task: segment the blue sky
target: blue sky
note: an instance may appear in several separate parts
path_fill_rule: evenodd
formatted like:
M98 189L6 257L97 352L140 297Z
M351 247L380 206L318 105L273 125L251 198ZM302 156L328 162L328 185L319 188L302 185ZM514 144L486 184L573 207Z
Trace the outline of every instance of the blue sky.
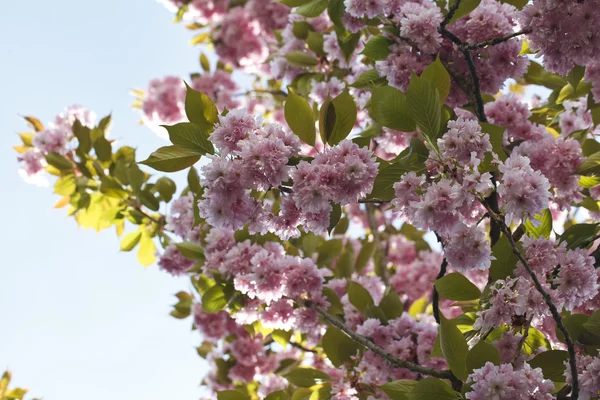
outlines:
M30 394L49 400L142 399L197 399L200 392L199 385L206 366L193 350L201 342L198 333L190 331L190 321L179 321L168 316L176 291L189 288L186 280L173 278L153 267L145 269L138 264L134 254L119 253L118 240L113 230L100 233L79 228L63 211L51 208L58 197L48 188L40 188L23 183L17 173L18 166L11 146L18 143L17 133L27 129L19 115L34 115L46 122L68 105L77 102L102 115L113 113L112 137L138 147L139 158L165 143L148 129L137 124L140 117L129 106L133 99L128 95L129 88L144 88L150 78L171 74L184 75L198 69L198 51L188 44L190 34L181 26L172 24L170 12L151 0L115 0L93 1L69 0L8 1L0 14L0 46L3 54L0 69L0 171L1 177L0 201L3 223L0 245L3 255L0 267L0 369L8 367L13 371L14 382L31 389Z

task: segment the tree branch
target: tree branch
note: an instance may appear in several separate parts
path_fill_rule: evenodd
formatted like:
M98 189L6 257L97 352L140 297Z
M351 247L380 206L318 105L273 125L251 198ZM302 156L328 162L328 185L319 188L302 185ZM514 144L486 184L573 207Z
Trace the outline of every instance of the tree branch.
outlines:
M564 336L567 346L569 354L569 364L571 368L572 384L572 388L571 399L578 400L579 388L576 361L575 345L570 335L563 322L559 312L555 305L554 305L550 296L542 286L537 276L521 252L513 238L512 233L499 214L497 214L488 206L486 202L481 203L487 208L490 215L498 224L511 246L513 252L522 264L530 276L537 290L542 296L545 302L549 308L558 328Z
M362 345L387 361L391 365L398 368L403 368L423 375L430 376L442 379L447 379L458 386L463 384L450 370L439 370L422 366L409 361L400 359L390 354L366 337L360 335L347 327L343 322L329 314L327 311L311 302L310 300L305 300L304 306L317 312L324 320L344 333L357 343Z
M439 294L434 284L432 292L432 301L433 315L436 321L439 325L440 321L439 300ZM446 274L447 270L448 263L446 258L444 257L441 264L439 272L435 279L436 280L441 279ZM441 245L443 251L443 244L442 239L436 232L436 236Z
M493 38L473 45L469 45L467 49L472 50L483 48L489 46L493 46L507 41L518 36L526 34L531 33L532 29L526 29L501 37Z
M445 28L448 24L458 9L462 0L456 0L454 4L449 8L448 12L443 20L440 25L441 30L442 29L446 29Z

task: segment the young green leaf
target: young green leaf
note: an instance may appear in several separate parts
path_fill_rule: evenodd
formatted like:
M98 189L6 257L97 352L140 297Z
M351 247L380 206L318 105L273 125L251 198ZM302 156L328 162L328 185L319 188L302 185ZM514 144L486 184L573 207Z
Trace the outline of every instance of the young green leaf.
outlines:
M283 376L291 383L299 387L306 388L325 383L331 379L326 373L316 369L307 367L298 367Z
M191 153L199 155L212 154L214 153L214 148L212 144L208 139L205 129L200 125L189 122L185 122L169 126L163 124L163 126L168 132L170 141L175 145Z
M372 37L365 45L364 50L360 53L371 59L377 61L385 59L390 53L390 49L389 48L394 42L386 37L381 35L377 35Z
M164 146L153 152L146 160L139 162L156 170L164 172L175 172L189 167L196 163L201 157L195 153L190 152L177 146Z
M350 281L348 284L347 291L349 298L350 303L356 307L360 312L364 313L367 308L374 306L374 302L369 292L362 286L356 282Z
M213 286L205 292L202 298L202 306L203 310L210 313L214 313L223 310L226 306L228 302L223 286L217 284Z
M466 363L467 369L469 373L476 369L480 368L484 366L486 362L491 362L495 365L500 365L500 355L498 349L492 344L488 343L484 340L480 340L477 344L470 349L466 356Z
M476 299L481 296L480 290L468 279L463 275L457 272L453 272L435 281L434 285L441 297L446 298L446 299L460 301Z
M203 128L204 132L209 133L214 129L214 125L219 121L218 111L216 106L209 96L193 89L186 83L187 93L186 91L185 106L185 112L189 121L198 125Z
M328 4L328 0L314 0L306 4L302 5L294 12L298 14L308 18L313 18L318 16L324 12Z
M327 134L327 142L332 146L340 142L346 138L353 128L356 121L357 113L357 108L353 98L349 93L347 89L331 101L331 105L335 111L335 123L332 130L328 136Z
M460 379L464 381L467 379L468 373L466 363L466 355L468 352L468 344L462 332L457 327L454 322L447 320L444 316L440 314L440 324L439 331L441 348L445 358L451 371Z
M440 96L433 83L423 78L413 75L407 89L406 96L408 103L408 108L417 125L430 143L435 146L437 138L440 132L441 124L441 109Z
M435 61L427 66L421 75L421 78L425 79L433 83L438 92L440 99L440 104L444 104L449 93L450 92L451 82L450 76L446 69L441 62L439 56L438 56Z
M295 94L292 90L288 89L288 96L284 106L284 113L286 121L292 131L305 143L314 146L316 134L314 115L313 111L307 100L302 97Z
M549 238L552 231L552 215L549 209L545 209L542 213L534 216L535 224L528 218L524 223L527 234L536 238L544 237Z
M345 363L351 361L352 357L356 356L357 352L360 350L360 346L350 338L346 334L334 327L329 327L322 339L322 346L325 353L334 366L339 367Z
M371 105L369 111L371 117L382 125L389 128L405 132L413 132L416 128L416 124L410 113L406 95L397 89L390 86L373 87L371 98Z

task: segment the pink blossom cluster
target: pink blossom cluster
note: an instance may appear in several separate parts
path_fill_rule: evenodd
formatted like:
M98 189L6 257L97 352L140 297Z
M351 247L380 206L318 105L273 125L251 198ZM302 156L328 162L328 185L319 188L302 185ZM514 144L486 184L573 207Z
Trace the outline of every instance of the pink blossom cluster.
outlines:
M356 202L371 192L375 178L378 172L378 165L370 150L363 148L348 140L344 140L334 147L328 148L323 152L316 155L312 162L302 161L291 174L293 181L293 205L289 199L282 208L282 215L291 223L290 216L298 221L304 220L308 229L318 234L326 232L329 221L329 215L331 208L330 201L343 205Z
M45 155L49 153L56 153L64 155L73 150L71 143L74 138L73 127L75 120L79 120L82 125L92 129L96 123L96 114L86 109L79 105L73 105L65 109L65 111L57 115L52 122L48 123L45 129L35 134L32 141L33 147L16 157L21 164L19 173L24 180L29 183L33 183L39 186L46 186L47 182L45 170L46 164Z
M597 398L600 391L600 353L595 356L581 354L583 355L578 355L576 360L578 380L580 389L579 398L583 400L588 400ZM566 368L564 374L567 384L571 384L572 382L571 368L569 363L565 361L565 366Z
M186 258L179 250L175 244L171 244L166 247L165 251L161 254L159 258L158 263L160 269L171 274L175 276L186 274L195 262Z
M554 387L552 381L544 378L541 368L531 368L530 364L524 363L520 369L515 369L512 364L508 363L497 366L488 361L483 367L475 370L468 378L467 382L472 384L471 391L467 392L465 396L470 400L506 399L523 400L550 400L554 398L552 394Z
M354 17L367 15L383 10L384 15L391 13L400 30L400 35L409 42L393 43L390 47L391 52L386 59L376 62L376 68L380 75L387 78L388 84L405 92L413 72L419 74L432 62L438 50L443 61L451 63L455 72L468 78L469 70L463 55L449 39L442 39L438 31L438 27L443 18L440 8L432 1L405 1L388 3L384 6L379 2L366 2L362 0L346 0L347 11ZM517 9L511 5L493 0L484 0L474 11L450 25L448 29L462 41L474 44L513 33L516 25ZM480 81L481 90L485 93L495 94L509 77L518 78L525 73L528 62L527 58L519 55L521 48L521 39L512 39L499 44L472 51L472 54ZM451 90L447 102L454 105L465 104L468 100L467 95L453 82L453 86L455 90Z
M186 9L185 16L190 19L200 24L206 24L213 23L221 19L223 15L227 10L229 1L227 0L194 0L190 1L182 0L158 0L158 2L163 4L170 12L178 12L179 9L185 5Z
M151 127L155 128L161 125L171 125L188 120L185 115L185 103L186 89L184 80L176 76L167 76L151 80L142 101L141 108L142 120ZM239 89L237 85L232 79L230 74L221 70L194 77L191 82L191 88L206 94L213 100L219 110L231 109L239 106L240 102L234 98L235 92Z
M405 312L401 317L390 320L385 326L378 319L370 318L365 320L357 329L357 333L370 338L379 346L394 356L404 360L412 360L421 365L442 370L446 364L442 358L434 357L430 358L437 334L437 328L432 317L424 317L419 322ZM366 351L356 369L361 373L361 382L368 385L381 385L393 380L404 379L415 379L418 375L405 369L390 366L387 361L370 351Z
M166 217L166 222L165 229L185 239L191 239L193 225L194 221L193 208L193 193L189 193L175 200L171 203L170 212Z
M419 251L418 256L408 257L402 260L398 260L399 257L395 256L390 260L396 267L396 271L390 278L390 284L398 293L402 293L406 295L410 301L414 301L426 295L429 295L432 289L431 282L436 279L443 257L441 253L428 251ZM410 244L414 248L405 252L406 255L415 254L414 245ZM390 255L395 254L390 251Z
M250 324L260 319L264 327L288 330L293 327L300 329L304 326L316 327L317 322L316 316L301 308L295 309L291 299L297 299L308 294L316 301L320 301L323 279L320 271L311 259L286 255L282 246L275 242L268 242L263 245L253 244L248 240L236 243L231 230L213 228L206 238L205 255L206 259L205 266L206 273L218 272L227 279L233 279L235 288L251 299L241 311L236 314L235 318L244 324Z
M550 296L557 309L570 311L583 305L597 295L600 287L593 257L588 256L585 249L568 250L564 244L558 245L544 238L534 239L526 237L523 241L525 257L544 289ZM478 317L473 328L485 331L490 328L497 327L504 323L510 324L514 316L526 316L530 319L534 317L549 316L549 310L542 296L535 288L528 273L520 263L516 270L516 278L496 281L490 288L489 302L483 311L478 311Z
M211 226L238 229L250 222L252 232L265 232L276 228L271 222L271 212L264 207L259 200L251 196L251 190L267 191L271 188L276 188L289 177L291 168L288 164L291 157L297 155L300 147L299 139L294 135L284 131L278 124L268 124L263 127L260 119L247 114L244 110L234 110L223 117L209 138L219 151L220 155L210 157L211 162L202 168L201 184L206 187L203 198L199 203L200 214Z
M598 59L600 52L600 35L595 27L600 23L600 3L596 0L567 1L553 0L534 0L531 4L525 7L522 11L519 18L523 28L531 30L528 36L531 50L537 51L537 56L542 56L545 67L550 71L565 75L576 65L584 66Z
M600 61L591 61L587 66L585 70L585 74L584 76L585 80L592 83L592 87L591 91L593 98L596 103L600 103Z
M507 224L511 221L517 221L526 217L531 218L535 215L540 213L548 207L548 201L551 196L550 189L550 184L547 178L539 171L532 168L530 164L530 159L515 152L498 167L502 175L498 191L501 207L505 212Z
M415 132L403 132L383 127L381 133L373 139L378 144L375 150L375 154L379 157L385 160L391 160L397 156L405 149L409 146L411 138L418 136Z

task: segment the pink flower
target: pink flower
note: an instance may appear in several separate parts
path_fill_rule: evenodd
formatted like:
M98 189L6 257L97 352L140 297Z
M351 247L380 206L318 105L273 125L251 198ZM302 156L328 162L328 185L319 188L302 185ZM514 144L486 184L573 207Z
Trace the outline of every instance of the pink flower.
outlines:
M463 224L459 224L445 242L444 253L447 260L456 270L461 271L472 269L479 269L484 270L489 268L491 264L491 260L495 259L491 254L490 242L486 238L486 234L479 228L475 226L468 227Z
M184 274L190 269L194 262L185 258L174 244L170 244L165 250L163 254L159 257L158 264L161 270L163 270L175 276Z

